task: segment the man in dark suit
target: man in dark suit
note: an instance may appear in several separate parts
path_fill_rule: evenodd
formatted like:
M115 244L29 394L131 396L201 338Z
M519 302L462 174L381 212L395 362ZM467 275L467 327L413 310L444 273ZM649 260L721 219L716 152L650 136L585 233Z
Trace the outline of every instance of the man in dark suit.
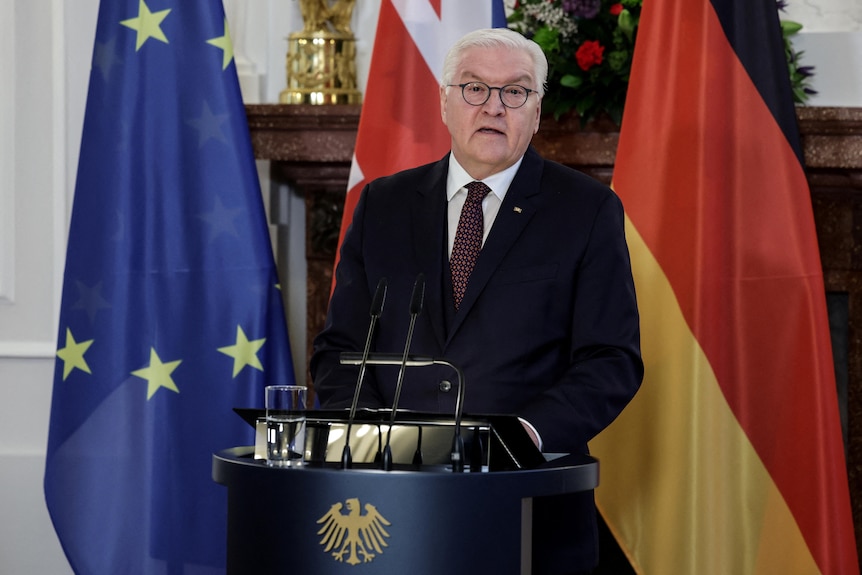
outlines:
M587 442L613 420L636 393L642 379L638 314L620 200L609 188L576 171L541 158L529 143L538 129L548 63L537 44L508 29L471 32L452 47L445 61L440 93L442 119L452 137L451 152L440 161L371 182L362 193L344 242L325 328L316 339L310 370L322 405L327 408L348 406L353 396L357 368L338 365L339 352L363 350L371 302L379 278L388 278L386 310L379 320L374 350L400 353L406 339L413 282L421 272L426 278L424 310L416 321L411 353L445 358L463 369L467 380L466 412L517 414L533 440L546 452L587 452ZM566 573L590 570L596 561L595 511L591 492L578 498L580 516L555 533L552 552L536 552L537 572ZM399 407L422 411L453 413L457 392L450 370L441 366L406 371ZM368 371L361 397L362 406L391 407L398 368L376 368ZM546 523L556 521L551 510L537 508L534 517ZM481 205L481 211L468 217L469 205Z

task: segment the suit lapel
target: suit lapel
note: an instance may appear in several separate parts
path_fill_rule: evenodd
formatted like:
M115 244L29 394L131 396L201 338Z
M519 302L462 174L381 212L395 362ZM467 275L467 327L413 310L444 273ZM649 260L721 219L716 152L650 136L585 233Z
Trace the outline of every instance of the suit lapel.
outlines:
M543 160L531 146L525 155L521 165L506 194L490 233L480 253L470 279L463 299L449 331L448 340L455 334L476 301L508 252L532 218L537 208L533 196L540 193L539 183L541 179Z
M415 248L415 258L419 268L425 275L426 285L423 315L428 317L441 350L446 339L445 312L445 298L443 292L443 266L445 262L446 214L446 179L448 171L448 154L432 168L429 178L417 186L418 201L412 202L412 214L413 244Z

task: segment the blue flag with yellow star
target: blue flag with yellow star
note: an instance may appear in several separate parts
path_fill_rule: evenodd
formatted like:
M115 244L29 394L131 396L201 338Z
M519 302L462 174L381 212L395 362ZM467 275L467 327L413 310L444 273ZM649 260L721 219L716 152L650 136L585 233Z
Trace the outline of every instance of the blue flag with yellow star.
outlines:
M51 519L73 570L79 574L219 573L225 571L226 490L211 479L212 453L222 449L253 443L253 431L232 409L262 406L264 385L294 381L282 301L226 20L220 0L103 0L99 14L65 268L44 488Z

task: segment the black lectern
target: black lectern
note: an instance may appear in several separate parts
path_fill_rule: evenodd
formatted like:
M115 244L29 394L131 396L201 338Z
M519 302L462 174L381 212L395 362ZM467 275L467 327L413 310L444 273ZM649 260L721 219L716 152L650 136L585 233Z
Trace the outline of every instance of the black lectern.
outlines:
M324 443L322 437L340 435L323 430L336 424L338 418L329 413L309 412L308 464L301 468L271 468L254 456L254 447L229 448L214 455L213 480L228 487L228 515L227 570L228 574L338 574L361 575L523 574L532 572L532 498L594 489L598 483L598 461L587 456L566 455L540 462L505 442L515 428L498 416L465 417L472 460L467 472L455 473L442 461L397 462L394 471L383 471L372 461L360 461L350 469L341 469L336 457L312 452ZM439 416L413 414L398 420L411 447L400 451L414 452L419 436L431 437L430 427L452 428ZM364 414L364 425L374 427L375 414ZM494 423L509 430L499 434Z

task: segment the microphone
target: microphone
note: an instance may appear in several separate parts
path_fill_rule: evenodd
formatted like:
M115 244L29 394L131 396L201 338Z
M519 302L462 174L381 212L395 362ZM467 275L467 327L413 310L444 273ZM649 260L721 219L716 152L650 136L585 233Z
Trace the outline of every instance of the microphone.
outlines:
M417 317L421 312L423 307L425 290L425 282L424 273L419 273L415 280L410 305L410 320L406 339L399 370L393 403L391 410L390 420L386 443L383 453L383 469L387 471L391 470L393 464L390 444L392 427L394 423L403 383L403 379L406 367L415 324Z
M372 353L363 358L360 354L353 352L342 352L339 357L341 365L359 365L363 360L368 365L397 365L413 367L424 367L432 365L444 365L455 371L457 377L458 393L456 402L454 432L450 461L454 472L461 472L464 468L464 443L461 434L461 428L465 391L465 377L461 369L447 360L421 356L403 356L399 359L396 354L386 353ZM394 410L391 420L394 421ZM391 449L390 451L390 466L391 464ZM384 449L384 463L386 453ZM389 431L391 434L391 421Z
M416 448L413 459L412 464L416 466L421 467L423 461L422 446L422 442L423 430L422 426L417 426L417 441Z
M352 467L352 456L350 448L350 438L361 389L366 373L367 359L369 355L374 331L379 317L383 309L387 288L387 281L384 276L379 281L374 294L369 312L371 316L364 349L359 362L359 372L350 409L346 434L341 463L343 469L348 469Z

